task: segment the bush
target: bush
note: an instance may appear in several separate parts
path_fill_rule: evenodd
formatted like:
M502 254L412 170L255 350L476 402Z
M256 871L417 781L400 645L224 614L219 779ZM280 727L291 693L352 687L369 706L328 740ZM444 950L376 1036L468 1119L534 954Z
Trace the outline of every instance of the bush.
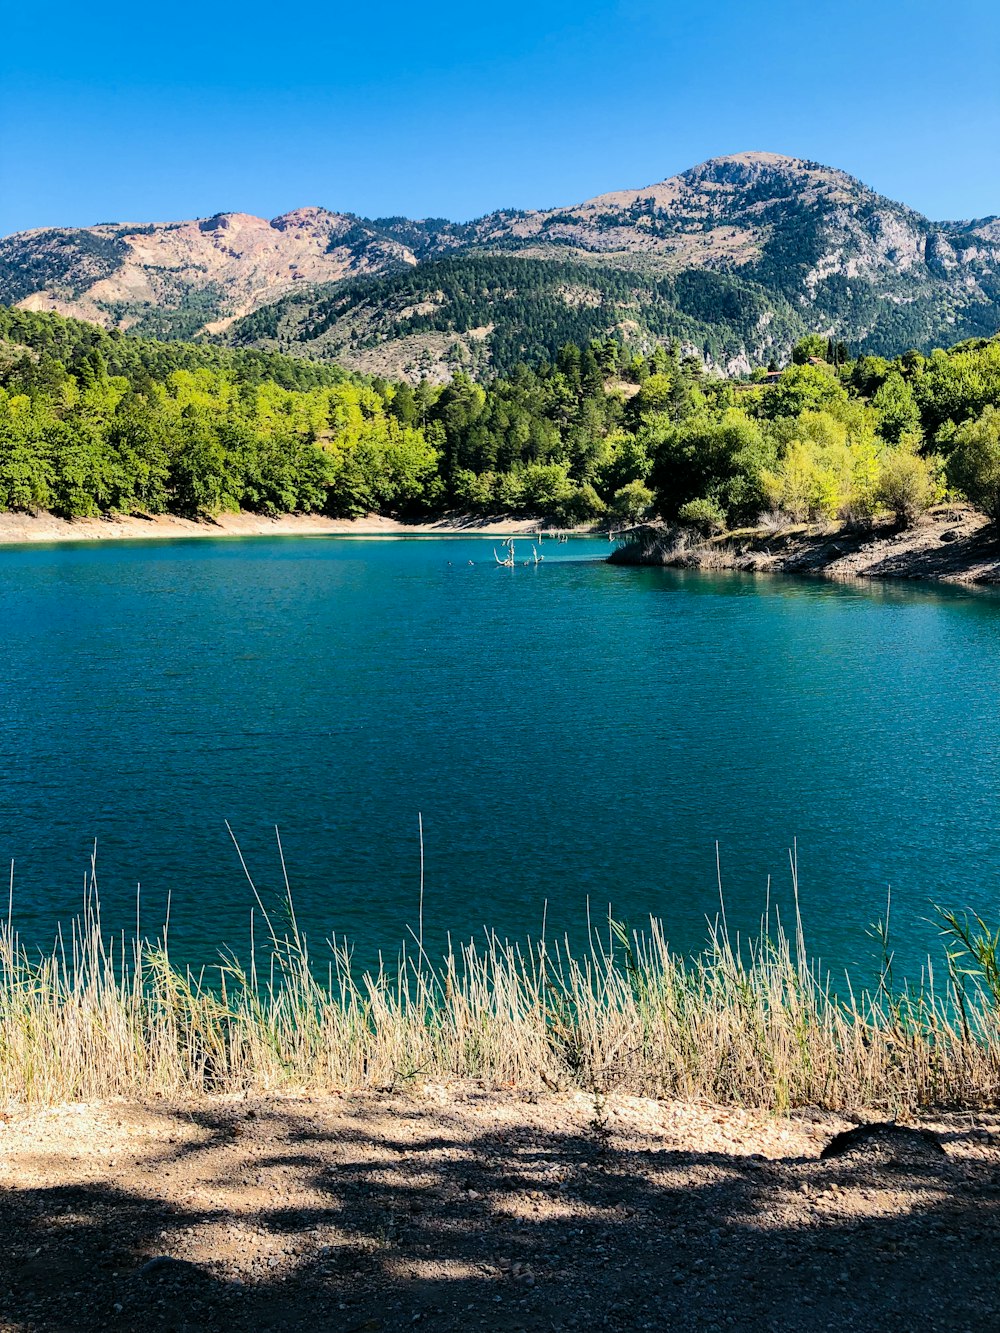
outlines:
M628 521L638 521L647 515L654 501L654 493L642 481L634 480L617 490L614 495L611 507L612 511L617 518Z
M939 497L934 470L927 460L905 448L885 451L880 460L876 492L879 503L894 513L902 527L911 527L923 512Z
M608 509L591 484L586 482L571 491L551 509L554 518L562 524L570 524L589 521L599 517Z
M988 515L996 523L1000 524L1000 410L988 405L976 420L964 423L952 435L954 446L946 465L946 476L949 485L963 492L970 502Z
M704 536L710 536L725 529L725 514L717 501L709 498L701 498L687 502L678 510L678 518L682 524L696 529Z

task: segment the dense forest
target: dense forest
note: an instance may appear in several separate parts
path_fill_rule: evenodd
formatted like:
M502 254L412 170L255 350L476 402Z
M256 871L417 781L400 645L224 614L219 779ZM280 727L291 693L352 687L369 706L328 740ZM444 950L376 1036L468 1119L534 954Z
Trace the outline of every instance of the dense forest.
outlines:
M460 372L446 385L366 379L296 357L130 337L57 316L0 308L0 510L49 511L68 517L138 512L195 515L238 509L264 513L315 512L346 516L377 512L412 517L452 510L538 514L563 523L600 518L631 522L656 512L708 531L757 522L764 513L795 520L838 517L864 522L883 510L909 522L950 488L1000 519L1000 340L976 339L926 355L911 350L894 359L850 356L848 348L812 334L798 341L791 365L738 380L720 379L673 343L635 354L616 338L595 338L481 385Z
M465 369L482 379L492 374L510 375L519 366L555 359L561 346L607 339L628 326L632 343L681 340L707 360L722 366L733 358L769 356L775 347L790 347L808 328L789 300L737 275L694 269L664 275L638 259L631 269L594 262L473 254L429 261L406 271L295 293L238 320L224 335L235 346L262 346L314 358L370 364L379 350L403 341L424 346L423 357L428 364L427 335L442 335L451 345L448 361L452 370ZM406 368L411 379L421 375L421 353Z

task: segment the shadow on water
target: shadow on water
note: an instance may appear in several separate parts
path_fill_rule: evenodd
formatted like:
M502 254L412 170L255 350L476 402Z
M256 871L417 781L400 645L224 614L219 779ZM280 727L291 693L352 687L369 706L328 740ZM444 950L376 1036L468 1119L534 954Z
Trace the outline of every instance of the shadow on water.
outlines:
M615 565L610 567L625 580L633 581L652 589L661 588L711 596L761 595L792 600L860 600L876 604L921 606L938 604L958 609L980 605L1000 611L1000 587L995 585L953 584L915 580L860 578L830 578L799 573L772 573L764 571L723 570L713 571L644 566Z

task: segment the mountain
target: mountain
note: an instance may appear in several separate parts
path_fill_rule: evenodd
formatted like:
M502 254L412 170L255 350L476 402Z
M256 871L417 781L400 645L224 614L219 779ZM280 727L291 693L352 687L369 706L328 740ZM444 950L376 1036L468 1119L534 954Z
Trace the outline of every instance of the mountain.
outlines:
M160 336L212 335L237 345L278 349L375 372L443 377L462 364L477 375L507 369L520 358L550 355L564 341L616 334L637 347L671 336L732 373L784 353L808 329L846 340L858 351L895 351L995 333L1000 324L1000 219L940 224L873 192L848 174L804 160L762 152L719 157L645 189L612 192L564 209L497 212L470 223L392 218L370 220L310 207L268 221L245 214L222 214L207 220L141 226L115 225L22 232L0 241L0 300Z
M220 214L203 220L146 225L106 224L80 229L43 229L14 234L0 241L0 302L38 311L51 311L153 336L180 337L220 332L234 319L302 284L326 283L417 263L409 247L354 217L309 206L269 221L243 213Z

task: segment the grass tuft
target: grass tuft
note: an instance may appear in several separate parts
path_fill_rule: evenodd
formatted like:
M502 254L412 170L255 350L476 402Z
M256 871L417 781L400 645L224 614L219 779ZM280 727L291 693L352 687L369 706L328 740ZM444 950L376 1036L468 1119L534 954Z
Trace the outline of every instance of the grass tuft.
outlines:
M575 954L567 941L514 943L491 934L429 960L420 933L416 954L402 950L396 967L355 974L347 944L334 940L322 976L311 960L288 894L286 909L269 917L267 947L255 950L249 970L231 953L208 973L194 974L172 964L166 940L104 938L94 876L83 912L46 957L30 957L8 917L0 926L0 1101L39 1103L212 1092L397 1088L421 1079L476 1079L500 1087L584 1089L600 1103L609 1090L784 1110L803 1105L880 1108L897 1113L931 1105L980 1106L995 1103L1000 1089L1000 934L977 917L938 911L948 967L939 994L930 965L920 986L894 987L886 923L874 928L886 958L877 990L837 997L808 958L798 917L791 935L765 919L755 940L732 944L721 915L700 956L683 958L670 948L658 921L639 932L618 921L591 933L589 948Z

